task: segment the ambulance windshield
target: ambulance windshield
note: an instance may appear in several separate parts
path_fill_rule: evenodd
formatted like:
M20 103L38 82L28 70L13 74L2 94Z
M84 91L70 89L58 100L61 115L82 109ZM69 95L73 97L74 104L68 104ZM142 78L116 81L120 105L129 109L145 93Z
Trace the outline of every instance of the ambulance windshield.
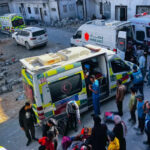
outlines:
M14 27L15 27L23 25L24 23L23 19L20 19L12 21L13 28Z

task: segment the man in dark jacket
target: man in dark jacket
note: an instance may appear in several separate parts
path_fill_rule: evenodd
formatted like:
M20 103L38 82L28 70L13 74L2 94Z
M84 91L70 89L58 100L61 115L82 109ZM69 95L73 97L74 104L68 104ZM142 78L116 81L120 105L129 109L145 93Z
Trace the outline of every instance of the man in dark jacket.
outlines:
M99 116L95 116L94 114L93 118L94 122L94 126L92 130L91 141L92 149L95 150L106 150L106 143L108 139L107 138L107 126L105 124L101 124L101 120Z
M31 107L30 103L26 102L25 104L26 105L22 107L19 113L19 122L20 126L25 133L27 138L28 138L28 140L26 145L28 146L31 142L32 139L37 141L39 139L35 138L35 132L34 123L36 123L36 118L34 113Z

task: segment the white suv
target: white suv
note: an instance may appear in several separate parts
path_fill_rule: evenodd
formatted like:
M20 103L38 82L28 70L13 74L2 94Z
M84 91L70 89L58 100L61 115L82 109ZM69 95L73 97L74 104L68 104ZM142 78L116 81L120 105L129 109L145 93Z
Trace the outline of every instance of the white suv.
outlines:
M28 28L24 28L23 30L16 32L12 34L12 38L17 42L15 43L22 45L26 47L26 49L30 50L31 48L36 47L42 45L46 45L48 41L48 37L46 32L43 28L33 27L26 27Z

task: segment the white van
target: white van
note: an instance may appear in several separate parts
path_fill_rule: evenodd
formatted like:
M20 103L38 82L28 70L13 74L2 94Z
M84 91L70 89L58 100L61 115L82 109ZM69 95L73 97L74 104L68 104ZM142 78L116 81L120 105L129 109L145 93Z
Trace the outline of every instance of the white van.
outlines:
M144 13L140 15L136 15L134 18L130 19L130 21L133 27L134 36L134 40L138 43L142 44L145 39L148 43L150 46L150 15L148 15L145 13Z
M87 44L90 44L103 46L111 50L116 51L117 51L117 53L123 60L124 58L125 52L128 42L129 41L133 39L133 30L130 22L126 21L127 22L115 21L109 21L105 22L104 20L94 20L86 23L81 26L80 26L71 39L71 45L74 46L83 46Z

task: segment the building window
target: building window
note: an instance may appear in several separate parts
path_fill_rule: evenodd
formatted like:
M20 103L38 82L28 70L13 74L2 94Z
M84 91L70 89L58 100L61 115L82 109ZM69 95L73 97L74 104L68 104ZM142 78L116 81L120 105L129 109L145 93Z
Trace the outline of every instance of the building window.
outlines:
M47 16L47 12L48 11L44 10L44 15Z
M66 13L67 13L67 5L63 5L63 12Z
M19 11L22 15L22 9L23 8L19 7Z
M62 80L57 81L50 84L49 83L49 87L53 103L66 98L80 92L82 89L82 83L81 74L77 74L72 76L71 76Z
M56 8L51 8L52 11L56 11Z
M69 5L69 10L72 11L76 10L75 9L74 5L72 4Z
M137 6L136 9L136 14L140 14L145 12L149 14L150 14L150 6Z
M127 6L116 6L115 9L115 19L121 21L126 21L127 19Z
M31 9L32 8L28 7L28 13L31 14Z
M39 14L39 12L38 8L34 7L35 14Z
M44 2L43 5L44 9L46 6L46 4Z

